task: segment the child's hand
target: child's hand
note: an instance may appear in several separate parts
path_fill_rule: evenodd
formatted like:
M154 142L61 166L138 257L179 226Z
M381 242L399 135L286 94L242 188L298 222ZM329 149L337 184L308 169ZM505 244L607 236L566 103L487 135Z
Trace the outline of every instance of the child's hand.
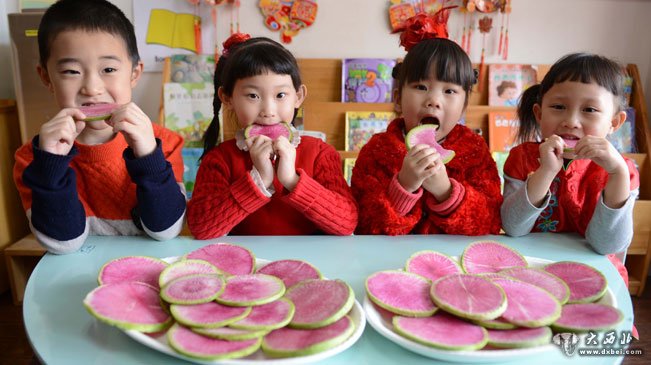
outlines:
M436 150L424 144L420 144L410 149L405 157L400 171L398 175L398 181L405 190L412 193L421 187L424 180L435 174L438 171L434 169L436 160L440 160L440 156Z
M587 136L582 137L575 147L575 153L578 158L590 159L603 168L608 174L621 173L628 175L628 169L625 161L622 156L606 138L593 136Z
M299 180L299 176L296 172L295 164L296 156L296 149L283 135L273 142L273 149L278 158L276 165L276 173L279 181L288 191L293 191Z
M436 159L433 166L428 169L433 174L422 182L422 187L433 195L437 201L442 202L448 199L452 190L452 186L446 170L445 165L442 160L440 154L436 151Z
M265 187L269 188L273 182L274 172L272 161L274 154L272 146L272 140L264 135L259 135L248 139L247 138L246 143L254 166L260 175L265 186Z
M562 138L557 135L553 135L548 138L539 146L540 162L540 169L546 173L546 174L555 176L559 172L563 165L563 155L564 143Z
M42 125L39 134L39 148L49 153L66 156L72 148L76 138L85 127L85 123L80 120L86 117L81 111L75 108L64 108L54 118Z
M128 144L132 149L136 158L140 158L150 154L156 149L156 143L151 120L135 103L131 102L121 106L112 112L112 116L108 122L116 133L121 132Z

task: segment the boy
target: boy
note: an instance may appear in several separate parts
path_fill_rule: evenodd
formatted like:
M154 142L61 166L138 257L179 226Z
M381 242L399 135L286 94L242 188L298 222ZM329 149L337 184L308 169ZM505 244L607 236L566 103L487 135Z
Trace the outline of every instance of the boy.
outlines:
M43 16L38 31L40 60L37 71L42 81L53 94L61 111L41 127L39 134L17 151L14 177L33 232L40 243L52 253L62 254L78 251L88 235L133 235L145 233L159 241L176 237L182 228L186 203L182 182L183 164L181 154L183 139L175 133L153 124L140 108L131 101L132 91L143 72L143 64L139 58L133 26L117 7L105 0L60 0L52 5ZM100 104L117 104L107 120L82 121L87 117L79 108Z

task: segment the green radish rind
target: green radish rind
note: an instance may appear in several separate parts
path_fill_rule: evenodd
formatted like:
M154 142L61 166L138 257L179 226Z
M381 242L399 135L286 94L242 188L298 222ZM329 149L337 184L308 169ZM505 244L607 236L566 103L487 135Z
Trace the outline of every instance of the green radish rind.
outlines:
M568 299L567 304L581 304L592 303L597 301L603 297L607 291L608 286L608 282L605 276L600 271L593 267L589 265L578 262L572 261L559 261L544 266L543 270L550 274L555 276L564 281L564 279L557 275L552 272L547 271L547 267L552 267L563 264L568 264L579 265L584 267L592 271L603 279L603 285L599 292L589 297L586 297L580 300L574 300ZM571 288L569 288L569 284L565 283L567 284L570 291L570 298L571 296Z
M94 295L97 291L104 290L107 285L121 285L119 284L108 284L98 287L89 292L83 301L84 306L92 316L103 322L124 330L132 330L147 333L162 331L168 328L173 322L172 316L168 316L167 320L159 323L146 324L123 321L108 317L97 312L95 308L91 304ZM148 284L137 282L133 282L132 284L140 285L148 287L153 291L157 291L155 288Z
M95 116L93 117L88 117L80 120L86 122L91 122L96 121L105 120L109 119L112 115L112 113L107 113L107 114Z
M517 326L511 323L505 321L491 320L486 320L484 321L480 320L476 320L472 322L478 325L487 329L504 330L508 330L517 328Z
M245 139L251 138L250 137L250 131L255 128L265 128L258 125L252 124L245 128L244 133ZM288 122L280 122L279 125L281 125L286 128L288 132L288 137L286 138L290 141L292 140L293 134L292 130Z
M320 321L307 323L295 322L296 318L292 318L288 325L290 327L296 329L317 329L334 323L347 315L355 304L355 297L354 292L351 286L342 280L335 279L335 280L324 280L326 281L333 281L345 285L348 292L348 297L342 306L334 313L330 316ZM286 296L289 296L292 291L300 290L302 286L310 285L311 282L324 281L323 279L310 279L298 283L291 287L287 292Z
M495 241L487 240L482 241L477 241L470 244L465 248L460 258L461 266L466 273L473 274L479 274L481 273L469 272L467 262L468 258L467 257L468 253L475 247L481 244L488 243L498 245L507 250L510 251L517 256L520 257L525 264L525 266L514 266L517 267L527 267L529 266L524 256L512 248L502 243Z
M402 317L398 316L394 316L392 320L393 328L395 332L404 337L426 346L445 350L462 351L472 351L481 349L488 343L488 333L485 328L478 326L483 333L483 340L474 344L455 346L451 346L442 344L438 342L429 341L410 332L402 328L399 322ZM459 321L463 321L461 318Z
M216 299L225 289L225 282L224 278L220 275L204 274L196 274L192 275L180 277L168 283L162 288L161 287L160 296L167 302L173 304L180 304L184 305L199 304L209 302ZM187 280L201 277L208 277L211 279L217 279L221 280L221 287L212 294L202 298L197 298L193 300L185 300L177 298L170 296L168 292L170 288L179 282L183 280Z
M548 327L540 327L543 333L537 337L530 339L526 340L509 342L507 341L500 341L495 339L490 336L495 331L488 331L488 345L499 348L512 348L514 349L536 347L552 343L551 342L552 336L552 330ZM539 328L534 328L531 330L536 330Z
M542 269L538 268L530 268L532 267L524 268L517 267L515 268L511 268L500 271L499 274L507 276L519 280L528 282L531 284L536 285L536 283L530 282L522 279L516 275L512 274L516 271L523 269L535 271L547 276L563 287L565 289L563 297L561 298L556 297L559 301L561 305L563 305L568 302L570 295L570 290L567 284L560 278L555 275L548 272ZM543 289L547 290L547 288L540 287Z
M456 268L457 268L457 273L461 273L463 270L456 260L448 255L436 251L430 250L422 250L412 254L406 262L404 269L406 272L410 272L421 275L410 270L411 265L413 261L423 255L427 255L432 254L441 257Z
M268 330L260 330L254 331L250 330L237 330L241 333L219 333L219 330L230 327L221 327L217 328L191 328L191 330L201 335L213 338L231 341L237 341L248 340L252 339L261 338L269 332Z
M348 323L346 330L339 335L319 343L314 344L308 347L303 349L290 351L288 350L274 349L264 338L261 345L262 351L267 355L275 358L294 357L311 355L331 349L345 342L354 332L356 327L352 319L347 314L339 320L346 320ZM309 329L295 329L301 331L302 330L309 331Z
M126 259L139 258L162 264L166 269L169 264L168 263L158 258L147 256L124 256L108 261L100 268L97 279L98 285L102 285L107 284L102 281L102 277L105 270L108 266L113 265L121 261ZM156 283L148 283L154 285Z
M239 315L224 319L220 321L208 323L195 322L189 319L184 317L179 311L179 306L185 306L181 304L171 304L169 309L171 314L177 322L183 325L190 327L210 328L214 328L226 326L232 323L242 319L249 315L252 309L252 307L244 308L243 312Z
M573 304L567 304L564 308L566 311L569 306L597 306L606 308L609 310L613 310L617 313L618 317L616 321L606 325L598 326L591 325L590 327L582 326L582 327L559 324L558 322L563 320L562 313L560 318L555 322L551 325L552 329L556 332L571 332L582 333L587 332L591 330L596 331L603 331L616 328L617 325L623 320L624 316L622 312L617 308L606 304L592 303L575 303Z
M399 270L386 270L384 271L377 272L369 276L365 282L365 287L367 295L372 302L382 308L395 314L411 317L428 317L434 315L438 309L432 302L432 310L415 311L394 307L384 302L379 298L372 294L369 288L369 282L376 274L387 273L396 273L411 276L416 279L421 280L431 285L431 281L417 274L407 272Z
M295 306L293 302L285 298L280 298L276 301L281 301L285 302L289 305L289 309L284 319L274 324L266 325L248 325L236 322L230 323L229 326L233 328L238 329L253 331L270 331L276 329L281 328L289 324L293 317L295 312ZM255 310L254 306L251 311ZM270 302L266 304L271 304Z
M430 292L430 296L433 302L441 309L458 317L473 320L477 320L482 321L495 319L504 313L507 308L507 300L505 291L498 285L492 282L490 279L479 276L481 275L463 274L453 274L441 278L433 283ZM482 280L489 284L491 288L495 288L499 292L502 299L499 305L490 311L479 313L472 313L462 310L451 303L443 299L436 291L439 285L441 285L446 281L455 279L456 278L462 279L467 278L470 280Z
M265 304L272 302L282 297L285 293L286 289L282 280L274 276L263 274L249 274L245 275L235 275L227 277L225 286L228 286L229 281L233 281L245 276L258 276L270 281L274 282L279 285L277 291L268 296L253 300L232 300L226 299L220 296L227 290L223 290L215 299L218 303L231 306L253 306Z
M171 347L178 352L189 357L207 360L221 360L239 358L250 355L259 349L262 342L262 338L260 338L250 346L236 351L215 355L208 355L192 352L185 349L173 338L175 331L179 330L182 326L176 323L167 331L167 339L170 346Z
M172 271L177 270L181 267L188 265L202 265L211 272L203 272L204 274L208 274L225 275L225 273L207 261L203 260L191 259L184 260L180 260L170 264L160 273L159 280L159 285L162 289L166 284L171 281L168 277ZM199 274L198 272L191 274ZM179 277L173 278L175 279Z

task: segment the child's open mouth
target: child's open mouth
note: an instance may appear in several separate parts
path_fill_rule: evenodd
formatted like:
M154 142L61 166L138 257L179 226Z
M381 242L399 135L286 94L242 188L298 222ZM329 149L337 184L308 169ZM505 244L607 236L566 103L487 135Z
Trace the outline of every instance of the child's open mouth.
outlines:
M577 143L578 143L579 139L578 137L571 135L561 135L561 139L562 138L565 145L564 150L564 152L573 152Z
M440 125L438 118L434 117L425 117L423 118L422 118L419 124L420 125L424 125L429 124L433 125L438 129Z

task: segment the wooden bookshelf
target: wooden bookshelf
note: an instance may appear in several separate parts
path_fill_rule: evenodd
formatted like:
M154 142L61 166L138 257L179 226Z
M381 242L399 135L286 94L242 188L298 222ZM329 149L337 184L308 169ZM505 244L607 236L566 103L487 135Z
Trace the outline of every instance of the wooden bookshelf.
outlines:
M369 104L365 103L341 103L341 88L342 80L340 59L298 59L302 78L308 89L307 99L304 104L304 126L306 130L316 130L324 132L327 137L327 141L339 151L342 158L353 158L357 156L357 152L344 151L345 131L345 111L393 111L394 106L390 103ZM651 143L646 105L638 70L636 65L630 64L626 67L633 80L633 89L631 97L631 105L636 111L635 129L638 153L625 155L637 161L640 172L640 196L635 205L634 214L634 237L627 253L626 265L630 276L629 292L634 295L641 295L644 289L651 259L651 164L649 156ZM482 79L474 88L470 96L465 118L467 127L481 129L483 138L488 139L488 116L491 111L515 110L513 107L502 107L488 106L488 65L484 65L481 75ZM227 120L224 124L224 138L228 139L234 136L236 123ZM549 69L550 65L537 65L537 77L540 82ZM481 93L478 89L480 84L485 85Z

